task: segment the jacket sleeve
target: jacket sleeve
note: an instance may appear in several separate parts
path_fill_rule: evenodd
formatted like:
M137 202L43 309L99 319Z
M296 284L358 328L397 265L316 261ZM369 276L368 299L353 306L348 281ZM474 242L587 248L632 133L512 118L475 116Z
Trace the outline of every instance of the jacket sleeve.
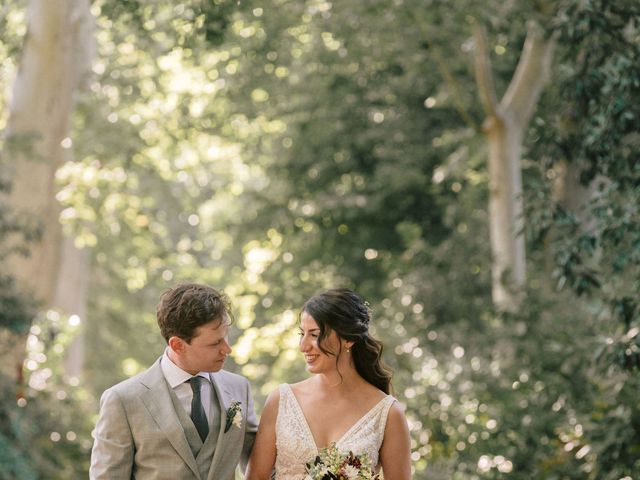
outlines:
M94 432L94 442L91 455L91 463L89 475L91 480L123 480L131 478L133 466L135 449L131 430L122 401L116 390L112 388L103 393L100 403L100 414Z
M249 382L245 379L246 383L247 399L247 413L245 425L245 435L242 450L240 461L240 466L243 473L245 472L255 439L258 426L256 415L255 415L253 398Z

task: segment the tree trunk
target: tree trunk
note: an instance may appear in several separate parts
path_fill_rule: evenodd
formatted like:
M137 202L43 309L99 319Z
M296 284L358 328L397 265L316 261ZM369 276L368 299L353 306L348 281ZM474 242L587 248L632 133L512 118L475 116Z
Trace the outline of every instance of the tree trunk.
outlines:
M484 123L484 129L488 139L489 149L489 209L490 237L492 253L492 297L495 305L503 309L512 310L518 306L520 292L526 281L526 263L524 235L522 233L524 224L523 211L521 164L520 158L521 154L522 131L506 115L496 116Z
M490 236L492 255L492 297L495 306L501 310L514 311L519 307L526 278L526 257L523 228L524 224L523 209L521 163L522 139L542 89L547 80L555 44L555 38L544 38L541 29L534 23L530 23L522 54L515 73L504 97L498 103L492 79L486 36L483 29L479 27L475 31L476 49L475 60L476 76L480 97L487 116L483 126L489 145L489 202Z
M7 144L15 147L4 153L11 167L12 190L8 202L14 211L37 219L42 229L42 238L29 246L30 256L26 258L12 258L9 262L9 271L15 278L20 289L34 296L45 309L62 308L66 314L85 314L86 290L77 286L86 284L86 270L87 255L69 247L71 240L64 238L59 220L60 208L55 199L55 174L60 165L71 159L69 134L74 101L74 93L89 78L93 48L93 22L89 0L30 0L27 13L27 33L25 37L18 71L13 90L6 132ZM25 339L16 339L12 359L15 368L23 363ZM70 267L83 274L74 278L64 272Z
M582 185L580 181L580 175L582 171L576 163L572 163L565 161L560 161L554 165L553 193L553 200L558 203L565 209L573 213L580 222L582 231L587 231L594 226L594 220L590 219L589 210L589 205L597 196L597 187L599 183L606 183L605 179L599 177L595 179L588 185Z
M598 185L606 184L607 180L600 177L595 178L589 185L582 185L580 181L581 170L577 163L562 160L553 165L552 192L552 201L568 212L574 215L580 225L579 232L587 232L595 228L596 219L590 215L590 205L598 197ZM557 266L550 246L557 241L559 233L552 227L545 237L545 270L550 277ZM551 283L547 283L545 288L550 289L554 288Z

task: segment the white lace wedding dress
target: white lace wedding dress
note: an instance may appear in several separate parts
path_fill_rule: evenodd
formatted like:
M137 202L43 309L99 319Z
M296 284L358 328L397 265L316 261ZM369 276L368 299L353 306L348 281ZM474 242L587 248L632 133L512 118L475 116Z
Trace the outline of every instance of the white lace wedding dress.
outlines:
M305 463L315 458L319 451L302 410L289 385L285 384L279 386L280 395L278 416L276 422L276 442L277 454L275 467L276 471L276 480L304 480L306 476ZM335 444L340 450L351 451L355 454L367 453L373 465L377 465L379 460L379 450L382 443L388 412L395 399L392 395L388 395L377 404L354 424Z

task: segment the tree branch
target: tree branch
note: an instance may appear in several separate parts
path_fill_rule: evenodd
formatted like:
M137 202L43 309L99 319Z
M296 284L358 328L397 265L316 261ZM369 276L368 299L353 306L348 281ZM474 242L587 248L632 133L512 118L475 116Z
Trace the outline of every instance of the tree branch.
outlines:
M480 99L487 115L488 116L495 116L497 112L497 108L498 104L491 70L491 64L489 56L485 28L479 24L474 27L475 49L474 61L476 81L478 88Z
M520 125L524 125L529 121L543 87L549 77L549 73L557 36L553 35L545 40L542 28L534 22L530 22L522 53L515 73L509 86L501 102L501 106L512 112L514 118Z

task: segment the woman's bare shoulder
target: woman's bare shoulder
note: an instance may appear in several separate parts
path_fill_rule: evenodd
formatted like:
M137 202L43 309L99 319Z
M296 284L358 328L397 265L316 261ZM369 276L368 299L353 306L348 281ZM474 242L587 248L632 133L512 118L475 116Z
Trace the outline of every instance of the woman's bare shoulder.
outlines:
M387 430L392 429L398 429L404 431L407 427L407 419L405 414L405 410L402 404L398 401L394 399L395 400L391 405L388 412L387 421Z

